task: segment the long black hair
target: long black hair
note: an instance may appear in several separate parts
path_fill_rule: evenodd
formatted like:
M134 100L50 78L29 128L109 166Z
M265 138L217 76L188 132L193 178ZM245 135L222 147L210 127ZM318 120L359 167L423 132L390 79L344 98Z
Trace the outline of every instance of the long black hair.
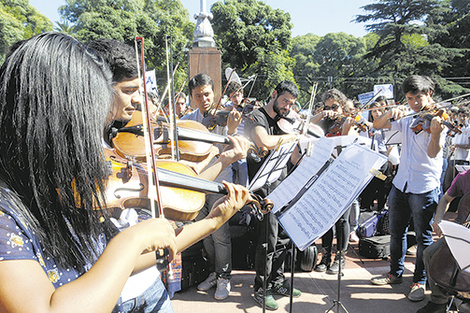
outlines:
M35 232L39 237L46 253L62 267L82 266L89 262L93 262L97 255L96 238L103 232L107 233L104 224L97 222L101 211L93 209L104 204L104 189L103 182L107 175L103 154L101 134L112 97L111 73L103 61L72 37L58 33L45 33L33 37L20 44L11 52L0 69L0 179L16 192L23 204Z

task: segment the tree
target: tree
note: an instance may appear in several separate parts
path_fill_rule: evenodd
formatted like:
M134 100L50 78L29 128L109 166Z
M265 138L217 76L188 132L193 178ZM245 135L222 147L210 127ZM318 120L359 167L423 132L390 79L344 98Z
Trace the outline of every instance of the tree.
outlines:
M192 37L193 23L189 22L189 14L183 7L179 0L67 0L67 4L59 8L62 18L70 22L74 28L76 38L85 42L105 37L122 41L134 46L135 36L142 36L145 41L145 54L147 69L156 68L158 84L161 90L166 83L166 44L170 45L169 35L173 44L174 65L180 63L175 79L175 86L179 86L187 75L187 56L186 52Z
M386 0L380 0L376 3L367 5L361 8L372 13L365 15L356 16L356 22L374 22L366 26L367 29L379 35L379 39L373 48L364 57L374 59L378 62L378 66L371 74L377 77L394 77L399 85L406 76L413 74L427 75L441 82L440 89L451 83L442 79L444 71L451 66L451 60L459 56L460 52L455 49L449 49L437 43L428 42L429 36L433 36L439 30L425 22L428 16L443 14L447 10L443 0L408 0L404 1Z
M442 3L442 9L438 11L432 12L426 20L426 24L431 28L436 30L429 37L429 41L434 44L439 45L449 50L454 50L459 55L449 60L450 66L443 68L442 75L448 79L443 89L449 96L463 91L459 89L459 85L465 88L465 92L470 92L470 80L469 76L470 68L470 34L468 30L470 27L470 3L465 0L444 0Z
M280 81L287 78L293 79L292 69L295 63L287 52L290 42L292 25L290 21L290 15L278 9L273 9L260 0L226 0L222 2L217 2L212 6L211 11L214 17L212 24L214 31L216 44L222 52L222 60L225 67L230 66L243 75L258 74L253 96L264 98L271 92L273 87ZM264 68L268 65L272 68Z
M39 33L52 30L52 23L48 18L41 14L33 7L29 4L28 0L0 0L0 63L3 63L4 57L9 46L20 40L27 39Z
M374 83L373 80L364 80L364 76L368 76L374 62L363 58L371 41L370 36L359 38L343 33L330 33L322 37L320 37L310 34L294 38L291 50L291 55L293 55L297 62L294 70L295 79L299 84L301 92L301 103L307 103L310 97L313 82L320 82L315 102L319 101L321 93L325 90L331 88L337 88L344 92L348 97L353 98L361 93L370 91Z
M54 26L54 30L58 32L59 32L73 36L76 32L76 27L73 25L72 25L67 21L63 22L56 22L56 26Z
M418 23L423 21L426 15L430 13L432 9L438 6L438 0L408 0L404 1L384 0L379 0L378 2L361 7L365 10L373 12L367 15L358 15L355 22L376 22L365 26L368 30L378 34L380 38L376 44L366 56L380 60L380 62L378 70L383 69L388 70L392 69L397 70L397 65L404 63L402 59L407 53L407 47L405 42L403 42L403 37L407 35L421 34L425 34L425 26Z
M321 38L321 37L310 33L305 35L292 38L292 45L290 50L290 54L296 61L293 71L296 82L298 83L300 92L299 101L302 104L308 103L310 96L312 86L314 81L316 81L315 77L318 70L318 64L314 62L313 58L315 54L317 45Z

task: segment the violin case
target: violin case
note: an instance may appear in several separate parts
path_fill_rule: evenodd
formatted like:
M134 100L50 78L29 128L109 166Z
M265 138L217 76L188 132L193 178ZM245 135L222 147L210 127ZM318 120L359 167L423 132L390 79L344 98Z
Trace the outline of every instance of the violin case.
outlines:
M203 247L202 241L200 241L182 252L182 258L181 291L185 290L193 286L196 286L207 278L210 274L207 262L202 253Z
M359 254L365 258L378 259L387 259L390 255L390 241L391 235L382 235L380 236L374 236L367 238L361 238L359 242Z
M387 212L385 210L381 212L361 212L359 220L359 225L356 231L357 235L361 238L366 238L371 237L377 234L377 228L379 225L381 219L384 218Z

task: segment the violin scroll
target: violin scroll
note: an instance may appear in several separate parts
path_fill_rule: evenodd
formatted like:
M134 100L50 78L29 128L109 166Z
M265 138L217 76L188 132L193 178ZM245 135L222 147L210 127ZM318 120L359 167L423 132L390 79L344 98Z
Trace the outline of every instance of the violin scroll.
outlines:
M290 110L287 116L284 116L279 119L277 123L278 127L286 134L302 134L302 129L303 131L305 123L302 119L299 114L292 110ZM313 137L318 138L324 137L324 133L322 129L316 125L312 123L308 123L307 132L306 134Z
M262 221L264 217L264 214L266 214L270 212L274 206L274 204L271 200L262 198L261 196L251 193L253 194L250 194L251 198L252 199L248 202L246 204L251 206L252 210L253 215L254 214L258 221Z

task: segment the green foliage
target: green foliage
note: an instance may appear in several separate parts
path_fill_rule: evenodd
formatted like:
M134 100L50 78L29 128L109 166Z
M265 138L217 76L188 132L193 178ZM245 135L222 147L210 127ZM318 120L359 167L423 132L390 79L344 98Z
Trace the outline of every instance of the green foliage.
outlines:
M378 65L371 73L374 77L396 77L395 81L401 84L402 78L412 74L427 75L439 82L437 90L448 96L452 96L454 92L461 92L465 89L448 79L442 78L454 75L457 69L464 69L469 63L468 50L460 49L464 46L469 49L470 38L467 30L469 25L464 21L468 16L468 0L410 0L404 1L380 0L375 3L364 6L363 9L371 13L355 17L357 22L373 22L365 27L378 35L379 39L364 57L378 61ZM465 73L460 71L460 75L468 75L468 66ZM456 67L458 61L462 62Z
M364 6L363 9L372 13L365 15L358 15L355 22L374 22L366 26L367 29L379 35L380 37L376 44L366 56L381 61L377 70L389 70L398 64L391 64L391 60L397 61L402 59L402 55L407 52L410 42L406 36L411 36L417 34L425 34L427 30L422 23L426 15L439 6L439 0L409 0L405 1L383 0L379 0L378 2Z
M222 2L217 2L212 6L211 11L214 17L212 22L217 46L222 52L222 60L225 65L236 69L238 73L247 76L254 72L259 75L251 96L262 98L267 96L274 86L280 81L289 77L293 78L292 71L295 62L285 51L289 48L292 24L290 22L290 15L278 9L273 9L260 0L226 0Z
M301 90L300 102L305 105L309 100L313 82L320 82L315 102L320 101L322 92L327 89L335 87L341 90L347 95L352 98L363 92L369 91L373 84L366 83L362 80L361 76L367 76L373 62L363 58L367 48L368 40L343 33L331 33L321 37L315 36L310 34L303 36L299 36L293 39L292 44L291 53L295 58L297 62L294 73Z
M447 50L454 51L454 56L448 59L449 66L442 68L442 76L446 77L450 80L458 82L462 87L466 87L468 93L470 86L470 79L468 79L470 71L470 34L468 30L470 29L470 3L466 0L444 0L442 3L443 8L439 11L432 12L426 21L428 26L438 30L430 35L430 42L441 46ZM446 93L449 95L455 95L455 90L458 90L458 87L451 84L446 84L445 90L450 90ZM454 78L467 77L467 80L457 79Z
M67 4L59 8L59 12L64 19L72 23L76 38L85 42L101 38L110 38L125 42L130 45L134 46L135 36L143 37L145 42L145 54L147 69L156 69L157 83L162 93L167 81L166 74L166 45L170 46L170 35L172 43L174 66L179 62L178 70L175 76L175 88L179 88L187 74L187 56L186 52L190 44L194 24L189 21L189 14L183 7L179 0L67 0Z
M33 7L29 4L28 0L0 0L0 63L2 63L6 52L9 46L20 40L27 39L34 35L44 32L52 30L52 23L45 16L41 14Z
M264 100L269 97L276 86L280 81L287 80L295 82L294 76L292 72L295 63L295 59L290 57L288 50L282 50L279 54L271 51L261 51L256 62L245 71L246 76L258 75L253 91L252 97L256 97L259 99Z

